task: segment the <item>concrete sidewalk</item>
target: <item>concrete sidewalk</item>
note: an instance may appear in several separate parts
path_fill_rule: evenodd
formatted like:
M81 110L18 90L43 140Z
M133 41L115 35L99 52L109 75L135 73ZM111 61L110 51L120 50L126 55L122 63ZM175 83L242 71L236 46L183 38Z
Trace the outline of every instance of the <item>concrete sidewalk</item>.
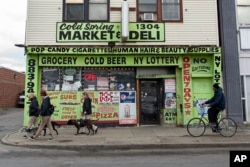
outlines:
M15 146L19 146L33 148L44 148L59 149L88 151L111 150L135 150L158 149L170 149L195 148L228 147L241 147L250 148L250 126L240 126L235 136L231 137L223 137L216 133L212 133L208 127L203 137L192 137L188 135L186 128L182 127L151 126L129 127L113 127L99 128L98 133L92 137L92 135L88 136L84 134L75 135L77 129L73 126L65 126L58 128L59 135L57 136L55 141L48 141L49 135L44 136L34 141L29 140L23 137L26 133L21 131L21 129L14 133L8 134L2 139L2 143Z

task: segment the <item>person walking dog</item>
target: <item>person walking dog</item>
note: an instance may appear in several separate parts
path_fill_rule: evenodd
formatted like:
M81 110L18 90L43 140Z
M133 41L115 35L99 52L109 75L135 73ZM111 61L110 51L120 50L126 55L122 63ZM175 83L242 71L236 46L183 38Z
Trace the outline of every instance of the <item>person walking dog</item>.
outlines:
M84 92L82 94L82 98L84 101L83 100L82 111L82 117L83 121L85 119L91 119L92 109L92 101L90 97L89 99L88 93ZM95 133L96 134L98 130L98 127L96 125L92 124L92 128ZM84 127L83 132L83 133L87 133L84 131L86 130Z
M50 110L51 106L50 97L48 96L46 91L41 91L41 95L43 100L42 101L40 114L41 116L41 123L35 135L30 137L29 139L34 140L36 140L41 133L41 132L44 128L46 124L49 129L51 135L51 139L50 137L49 141L53 141L55 140L55 136L54 138L51 122L51 114Z

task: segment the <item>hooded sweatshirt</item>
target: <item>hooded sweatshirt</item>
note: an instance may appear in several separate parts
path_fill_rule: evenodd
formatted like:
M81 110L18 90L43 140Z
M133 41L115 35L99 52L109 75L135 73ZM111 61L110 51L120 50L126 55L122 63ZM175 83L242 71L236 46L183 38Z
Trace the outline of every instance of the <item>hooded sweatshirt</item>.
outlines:
M216 91L215 89L214 96L212 98L205 102L205 104L210 104L210 106L219 110L224 110L225 108L225 97L221 87L219 87Z

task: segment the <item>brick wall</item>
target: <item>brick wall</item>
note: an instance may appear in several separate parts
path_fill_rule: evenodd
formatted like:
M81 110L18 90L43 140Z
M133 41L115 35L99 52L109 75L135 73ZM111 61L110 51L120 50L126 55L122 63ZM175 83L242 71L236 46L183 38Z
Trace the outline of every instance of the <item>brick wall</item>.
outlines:
M2 67L0 67L0 108L11 107L16 107L17 105L18 97L19 93L23 91L25 87L25 74L9 69Z

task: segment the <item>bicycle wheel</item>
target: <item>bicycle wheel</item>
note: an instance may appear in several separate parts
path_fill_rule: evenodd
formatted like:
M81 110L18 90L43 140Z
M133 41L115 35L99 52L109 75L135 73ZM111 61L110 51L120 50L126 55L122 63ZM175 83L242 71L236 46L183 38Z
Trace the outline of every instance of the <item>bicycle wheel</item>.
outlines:
M220 134L221 135L225 137L229 137L234 136L237 131L237 125L235 121L233 119L229 118L222 118L219 122L219 126L218 124L219 128L218 131Z
M199 137L203 135L206 129L206 126L204 121L200 118L193 118L188 122L187 127L187 131L189 134L190 135L194 137Z

